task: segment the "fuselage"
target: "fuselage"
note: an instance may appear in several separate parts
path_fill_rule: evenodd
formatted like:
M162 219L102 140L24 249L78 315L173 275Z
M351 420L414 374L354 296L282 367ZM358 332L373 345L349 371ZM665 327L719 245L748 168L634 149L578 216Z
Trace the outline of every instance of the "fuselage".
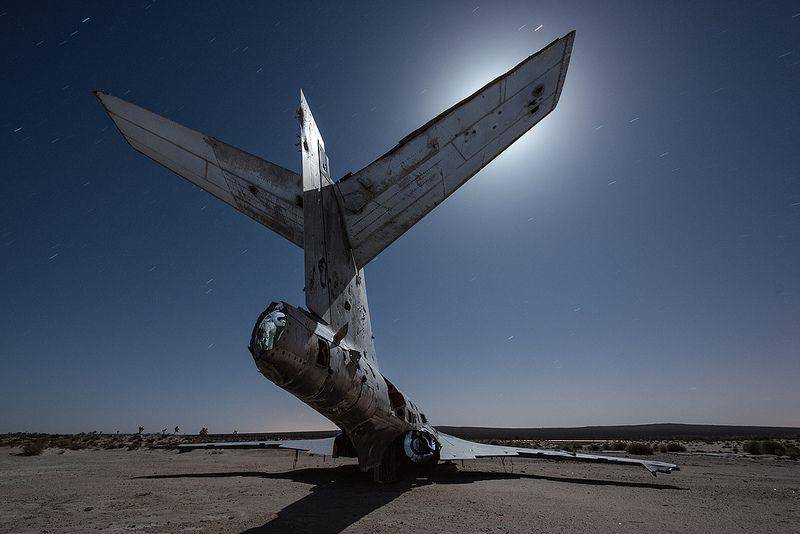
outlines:
M265 377L297 397L337 425L352 444L362 470L378 467L390 445L412 432L435 436L435 432L420 409L381 374L375 361L364 356L364 349L355 345L350 339L335 332L323 321L304 309L295 307L283 302L273 302L258 318L251 337L250 349L259 370Z

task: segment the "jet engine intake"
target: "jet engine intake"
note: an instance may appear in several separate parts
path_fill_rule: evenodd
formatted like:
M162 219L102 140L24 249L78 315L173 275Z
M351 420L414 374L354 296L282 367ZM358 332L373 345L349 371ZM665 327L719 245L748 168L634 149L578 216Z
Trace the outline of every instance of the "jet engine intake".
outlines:
M415 429L406 433L403 439L403 450L408 459L415 463L426 463L438 458L441 446L432 433L427 430L421 429Z

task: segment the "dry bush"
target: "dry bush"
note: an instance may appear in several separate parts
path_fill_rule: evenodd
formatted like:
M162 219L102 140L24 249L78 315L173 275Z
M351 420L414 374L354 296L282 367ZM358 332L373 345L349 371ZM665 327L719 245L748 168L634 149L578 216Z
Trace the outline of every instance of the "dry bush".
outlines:
M625 451L630 454L639 455L649 455L653 452L651 448L648 444L640 442L630 442L625 447Z
M779 456L785 454L785 449L784 445L780 442L773 440L765 440L761 442L762 453L766 454L779 455Z
M761 442L757 440L751 440L745 442L742 447L744 451L749 454L755 455L759 455L763 454L762 448L761 446Z
M773 440L751 440L743 443L743 450L748 453L754 455L768 454L782 456L786 451L786 447L780 442Z
M667 451L670 452L686 452L686 447L680 443L676 442L669 442L666 446Z
M785 455L790 459L795 460L800 459L800 449L796 445L790 444L785 444Z
M22 456L33 456L40 455L46 447L46 443L42 440L36 440L27 442L22 445L22 452L19 454Z

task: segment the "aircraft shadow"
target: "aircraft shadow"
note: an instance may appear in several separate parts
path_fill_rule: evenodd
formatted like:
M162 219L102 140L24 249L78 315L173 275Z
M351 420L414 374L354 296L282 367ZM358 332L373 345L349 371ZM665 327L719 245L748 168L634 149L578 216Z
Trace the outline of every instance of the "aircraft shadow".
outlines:
M139 479L208 478L249 477L291 480L311 485L311 493L279 511L276 517L261 526L246 530L241 534L273 533L307 531L322 533L339 532L413 488L433 484L467 484L487 480L531 479L563 483L602 486L611 486L665 490L682 490L687 489L667 484L589 479L507 472L462 471L447 469L391 484L380 485L373 482L353 464L331 468L304 468L291 471L274 473L255 471L173 474L133 477Z

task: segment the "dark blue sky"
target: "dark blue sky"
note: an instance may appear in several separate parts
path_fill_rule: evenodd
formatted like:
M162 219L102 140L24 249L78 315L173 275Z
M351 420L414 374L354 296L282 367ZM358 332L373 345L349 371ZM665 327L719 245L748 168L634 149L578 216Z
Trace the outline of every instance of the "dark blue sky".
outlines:
M3 166L0 194L0 431L154 430L178 425L187 430L273 430L327 428L327 421L259 375L246 348L254 318L273 299L303 304L301 250L130 149L89 91L102 89L294 170L299 170L294 110L303 87L326 141L335 176L362 168L418 126L562 34L578 30L570 68L558 109L368 266L366 275L381 370L421 406L435 424L551 426L669 421L800 426L800 5L795 2L597 4L558 2L339 3L143 2L0 3L0 142Z

